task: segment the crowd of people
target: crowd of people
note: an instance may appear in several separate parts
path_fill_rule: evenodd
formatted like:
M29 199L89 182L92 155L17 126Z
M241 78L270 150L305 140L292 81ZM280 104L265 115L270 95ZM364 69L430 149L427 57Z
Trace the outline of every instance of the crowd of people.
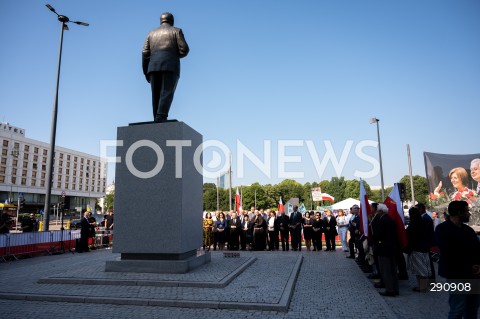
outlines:
M480 241L472 228L467 225L470 215L467 201L452 201L449 205L445 220L441 221L437 213L428 214L426 205L419 203L409 209L410 220L405 231L407 240L402 240L396 222L388 213L388 208L385 204L371 203L371 213L368 217L368 236L365 235L360 226L359 205L352 206L347 214L342 210L336 211L336 216L327 208L322 212L308 211L300 213L297 206L293 206L293 212L289 214L272 210L256 210L253 206L250 211L241 210L238 215L235 211L210 213L204 213L203 226L203 249L238 250L301 251L303 246L308 251L322 251L325 243L325 251L336 252L336 236L339 235L343 252L348 252L347 258L354 259L364 273L370 273L369 278L374 279L375 288L385 288L380 294L387 297L394 297L400 294L399 287L399 280L407 280L410 272L416 279L416 286L412 287L413 291L421 293L431 291L436 282L434 262L439 262L438 273L448 281L461 281L465 284L472 284L470 293L451 292L449 297L450 311L449 318L477 318L477 313L480 303L480 291L472 291L479 288L475 280L480 279Z
M346 231L348 224L348 219L344 214L343 210L340 210L336 218L329 208L324 209L323 213L311 211L307 211L303 214L298 210L298 206L294 206L293 211L290 215L272 210L256 210L252 207L251 211L243 210L238 214L234 211L226 213L219 211L215 213L205 212L203 222L203 249L224 250L225 248L231 250L252 250L261 251L266 250L273 251L277 250L288 251L302 251L302 240L307 251L322 251L324 242L326 247L325 251L336 251L336 237L340 232L343 250L348 251ZM337 218L341 223L337 224Z

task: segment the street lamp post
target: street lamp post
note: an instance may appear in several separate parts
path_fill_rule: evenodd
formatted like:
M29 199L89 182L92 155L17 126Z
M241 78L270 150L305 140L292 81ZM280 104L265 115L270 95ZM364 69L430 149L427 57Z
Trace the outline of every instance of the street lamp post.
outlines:
M380 133L379 126L379 119L374 117L370 119L370 124L376 123L377 127L378 149L379 151L380 173L381 175L381 186L382 202L385 201L384 179L383 174L382 156L381 153Z
M51 11L56 14L58 19L61 23L60 43L59 50L58 64L56 84L56 88L55 97L52 115L52 125L51 130L50 149L50 153L48 158L47 167L47 174L46 183L47 187L45 200L43 222L43 231L48 231L49 227L49 217L51 201L51 196L52 180L54 160L55 150L56 129L57 123L58 99L59 86L61 63L62 52L63 38L63 34L64 30L68 30L67 22L71 22L79 25L86 26L90 25L87 23L76 21L70 21L68 17L58 14L53 7L48 4L45 6Z

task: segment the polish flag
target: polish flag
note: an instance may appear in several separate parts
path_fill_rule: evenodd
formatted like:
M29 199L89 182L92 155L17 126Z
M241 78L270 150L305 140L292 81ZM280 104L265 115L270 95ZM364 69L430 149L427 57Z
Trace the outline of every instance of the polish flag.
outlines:
M241 197L239 191L237 186L235 198L236 210L237 213L240 213L240 211L242 208Z
M360 215L359 213L360 221L360 228L363 234L367 237L369 236L369 232L368 223L369 222L368 218L371 214L371 209L367 194L364 187L363 180L360 180Z
M396 224L397 232L397 237L401 248L403 249L407 247L407 236L405 228L404 217L402 203L400 196L399 188L397 183L395 183L394 187L388 196L384 203L388 208L388 214Z
M334 197L326 193L322 193L322 201L325 200L330 201L330 202L334 203Z
M284 206L281 195L279 200L278 207L278 212L284 212Z

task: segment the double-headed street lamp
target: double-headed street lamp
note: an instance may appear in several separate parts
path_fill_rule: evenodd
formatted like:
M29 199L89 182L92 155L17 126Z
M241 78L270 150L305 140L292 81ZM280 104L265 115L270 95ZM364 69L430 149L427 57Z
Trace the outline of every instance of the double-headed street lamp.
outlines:
M370 124L376 123L377 125L377 132L378 142L379 158L380 166L381 182L381 186L382 202L385 201L385 193L384 186L383 169L381 152L380 133L379 128L379 119L378 119L374 117L370 119Z
M49 227L49 217L51 200L51 196L52 180L54 160L55 148L56 128L57 122L58 100L59 85L60 73L62 50L63 40L63 34L64 30L68 30L67 23L71 22L79 25L86 26L90 25L87 23L76 21L72 21L67 17L63 15L59 15L52 6L46 3L46 7L51 11L56 14L58 19L61 23L60 43L59 52L55 97L52 115L51 140L50 141L50 155L48 159L47 166L47 178L46 183L47 187L44 210L43 225L42 231L48 231Z

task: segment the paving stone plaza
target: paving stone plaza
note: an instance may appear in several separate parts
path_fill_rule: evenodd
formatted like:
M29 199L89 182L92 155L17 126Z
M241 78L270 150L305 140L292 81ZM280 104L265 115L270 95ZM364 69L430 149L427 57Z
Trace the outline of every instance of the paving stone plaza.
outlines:
M37 257L0 264L0 312L3 318L86 318L94 317L109 318L446 318L448 311L448 293L441 292L416 293L410 289L415 285L414 278L400 282L400 297L383 297L352 259L345 259L345 254L339 250L335 252L240 252L240 257L228 258L221 252L213 250L210 263L186 274L145 274L105 272L105 261L117 259L119 255L107 249L80 254L67 254Z

